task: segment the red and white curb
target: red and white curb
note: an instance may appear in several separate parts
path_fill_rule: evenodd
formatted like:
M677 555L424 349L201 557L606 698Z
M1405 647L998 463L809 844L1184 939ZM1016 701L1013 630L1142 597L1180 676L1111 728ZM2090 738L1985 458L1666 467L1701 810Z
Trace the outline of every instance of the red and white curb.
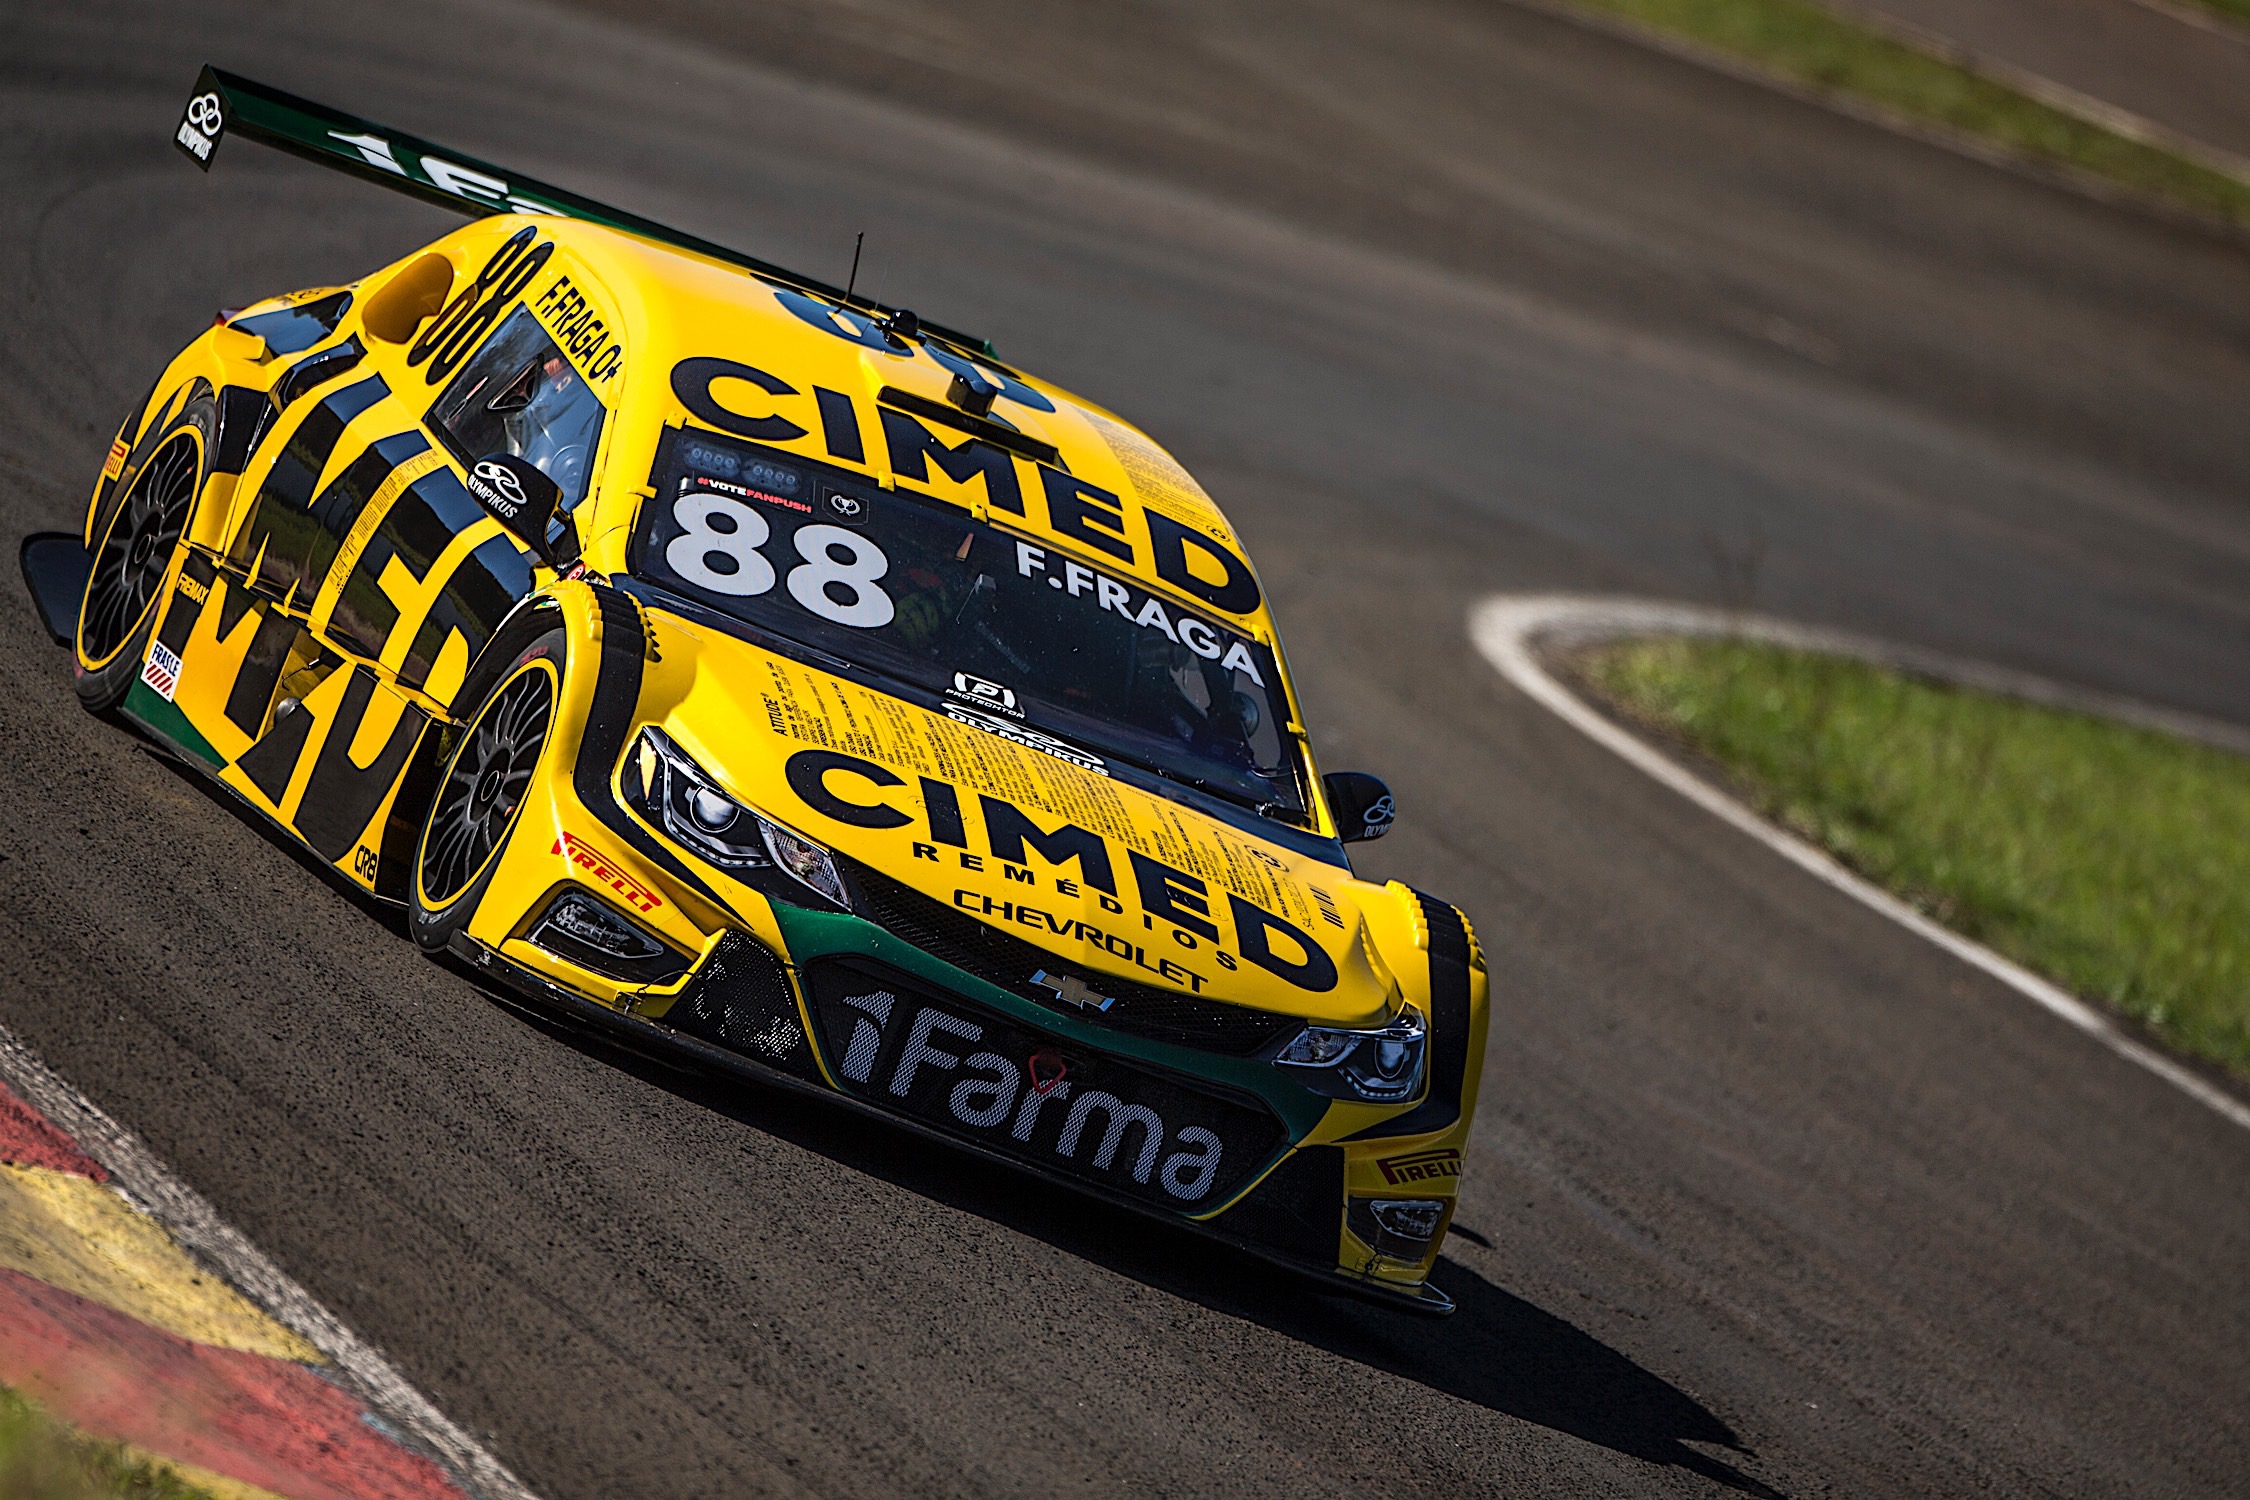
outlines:
M179 1465L188 1479L226 1493L315 1500L531 1500L532 1493L478 1442L450 1421L381 1355L282 1271L126 1130L0 1027L0 1186L11 1192L17 1222L0 1225L0 1358L9 1380L83 1430Z
M2020 965L1950 930L1841 865L1822 851L1770 824L1745 805L1654 749L1583 701L1544 668L1533 647L1538 640L1564 645L1641 636L1735 637L1868 660L1918 674L2044 704L2108 717L2250 753L2250 730L1945 655L1734 611L1627 598L1559 595L1492 595L1470 610L1469 633L1475 647L1511 685L1620 758L1808 873L2013 989L2139 1068L2143 1068L2237 1126L2250 1129L2250 1105L2122 1030L2108 1015Z

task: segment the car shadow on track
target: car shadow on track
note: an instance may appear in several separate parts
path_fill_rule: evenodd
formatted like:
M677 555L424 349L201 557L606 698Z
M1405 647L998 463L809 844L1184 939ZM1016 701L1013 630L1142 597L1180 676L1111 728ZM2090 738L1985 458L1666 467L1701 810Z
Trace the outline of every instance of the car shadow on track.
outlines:
M1780 1500L1780 1493L1690 1443L1750 1456L1729 1426L1694 1398L1575 1325L1493 1284L1451 1257L1442 1257L1434 1280L1457 1304L1454 1316L1434 1322L1317 1291L1317 1286L1203 1237L1073 1193L804 1095L708 1076L628 1049L561 1021L453 960L446 967L559 1042L687 1100L854 1170L1013 1230L1177 1297L1468 1402L1654 1464L1680 1467L1740 1493ZM149 746L151 757L277 847L396 940L410 941L401 912L367 894L246 808L226 790Z
M1691 1396L1583 1330L1496 1285L1450 1257L1441 1258L1435 1280L1458 1304L1453 1317L1433 1322L1316 1291L1314 1284L1198 1235L1075 1194L803 1095L682 1071L539 1013L462 967L455 970L559 1041L698 1105L861 1173L1016 1231L1154 1288L1391 1375L1646 1462L1683 1468L1739 1493L1782 1500L1779 1492L1690 1443L1752 1456L1727 1424Z

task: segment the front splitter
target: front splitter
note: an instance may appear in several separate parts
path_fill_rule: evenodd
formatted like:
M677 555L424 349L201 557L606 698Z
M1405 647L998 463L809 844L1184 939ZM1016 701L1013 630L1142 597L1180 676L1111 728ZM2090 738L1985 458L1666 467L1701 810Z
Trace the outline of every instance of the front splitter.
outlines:
M1456 1310L1452 1298L1426 1282L1412 1291L1394 1288L1373 1278L1294 1260L1207 1224L1154 1210L1140 1202L1037 1168L839 1092L790 1075L647 1018L631 1015L575 993L459 932L449 942L448 951L479 974L496 981L507 992L503 998L530 1002L529 1013L596 1031L625 1050L670 1066L685 1065L763 1086L781 1089L859 1114L1071 1192L1207 1238L1308 1281L1320 1291L1423 1317L1444 1317Z

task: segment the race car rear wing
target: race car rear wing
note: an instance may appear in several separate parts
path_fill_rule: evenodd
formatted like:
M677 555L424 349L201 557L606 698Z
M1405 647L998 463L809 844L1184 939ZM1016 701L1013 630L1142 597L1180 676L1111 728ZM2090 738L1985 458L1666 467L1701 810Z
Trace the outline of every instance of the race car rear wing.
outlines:
M846 290L421 139L206 65L174 134L174 144L196 165L207 172L222 140L232 133L472 216L513 213L549 214L612 227L747 269L772 282L846 305ZM994 353L986 340L922 320L920 330L990 359ZM896 310L855 296L847 302L852 309L886 318Z

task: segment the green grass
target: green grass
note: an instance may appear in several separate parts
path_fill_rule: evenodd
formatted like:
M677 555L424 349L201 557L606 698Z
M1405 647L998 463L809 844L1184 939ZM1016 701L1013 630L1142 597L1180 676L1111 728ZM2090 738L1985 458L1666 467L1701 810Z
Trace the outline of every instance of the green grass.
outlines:
M1790 80L1864 100L1902 114L1985 139L2021 156L2060 164L2203 213L2250 225L2250 186L2157 147L2133 141L1803 0L1573 0L1580 5L1724 51ZM2250 14L2250 0L2205 0L2219 7Z
M2194 0L2206 8L2228 18L2243 22L2250 22L2250 0Z
M1717 763L1757 809L1952 927L2087 997L2105 1001L2184 1051L2250 1074L2250 758L2119 724L1917 680L1858 662L1742 642L1661 640L1609 644L1574 656L1568 670L1625 715Z
M0 1496L8 1500L212 1500L207 1491L184 1483L170 1467L134 1456L119 1445L94 1440L52 1419L40 1407L13 1391L0 1386Z

